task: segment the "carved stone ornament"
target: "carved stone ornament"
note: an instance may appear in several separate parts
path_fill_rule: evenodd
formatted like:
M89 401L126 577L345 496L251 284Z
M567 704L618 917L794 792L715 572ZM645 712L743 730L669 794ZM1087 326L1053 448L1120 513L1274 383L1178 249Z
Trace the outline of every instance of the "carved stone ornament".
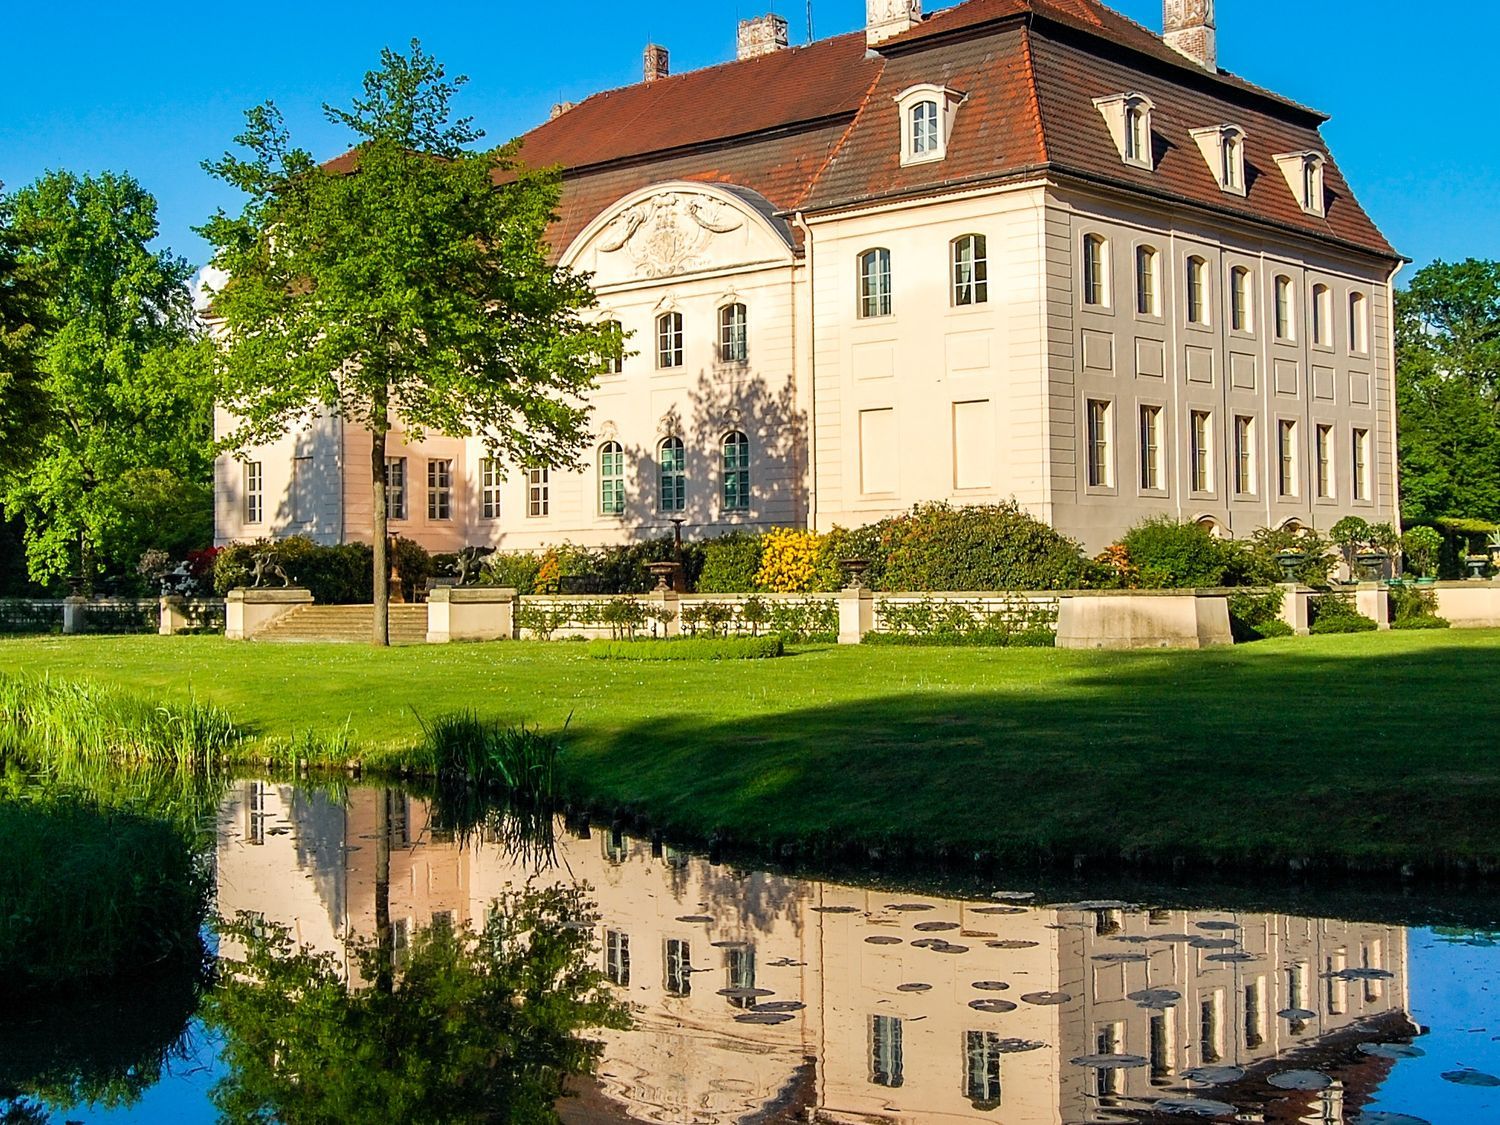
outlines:
M618 428L613 421L605 421L598 429L596 437L601 441L608 441L615 440L618 436Z
M723 201L707 194L671 191L659 193L625 210L606 228L599 245L600 252L606 254L625 252L633 262L637 276L651 278L670 276L705 264L703 255L715 236L732 232L744 227L744 217Z

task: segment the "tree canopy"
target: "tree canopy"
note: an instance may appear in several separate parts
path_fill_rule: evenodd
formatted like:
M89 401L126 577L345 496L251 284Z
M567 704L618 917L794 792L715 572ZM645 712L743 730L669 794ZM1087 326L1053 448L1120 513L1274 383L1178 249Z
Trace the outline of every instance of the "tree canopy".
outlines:
M1500 262L1471 260L1459 263L1436 262L1422 269L1397 299L1398 407L1403 520L1410 522L1450 517L1500 521Z
M407 55L386 50L347 110L324 106L328 119L352 132L354 147L346 156L323 166L294 144L272 102L251 110L234 152L205 167L248 197L240 215L218 213L201 229L215 246L214 264L231 279L214 295L213 313L223 329L218 369L222 402L240 420L228 443L237 448L275 439L314 414L331 414L370 431L377 644L386 640L385 437L394 428L413 441L430 432L483 439L492 456L520 467L571 465L588 435L584 397L604 359L620 352L618 332L583 316L596 302L586 277L550 265L545 237L559 198L559 176L521 167L514 144L472 152L482 135L469 119L453 119L451 103L465 79L454 79L414 41Z
M23 516L29 569L37 581L78 572L87 583L107 562L134 563L130 558L109 560L107 545L112 541L137 550L139 536L121 531L166 475L176 492L189 486L199 512L208 511L212 396L204 347L195 337L186 261L150 247L158 232L155 199L128 175L81 176L55 171L13 196L18 265L46 282L38 300L47 330L36 338L42 404L28 409L26 426L34 439L0 482L0 501L8 517Z
M39 441L46 419L46 398L40 366L40 342L46 323L43 282L38 263L23 259L24 234L16 227L13 202L0 193L0 471L13 470L24 463Z

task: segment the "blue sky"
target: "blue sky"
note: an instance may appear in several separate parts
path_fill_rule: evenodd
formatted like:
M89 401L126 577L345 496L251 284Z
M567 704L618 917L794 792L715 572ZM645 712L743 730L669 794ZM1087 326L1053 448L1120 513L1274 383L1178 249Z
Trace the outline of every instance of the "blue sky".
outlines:
M200 171L199 162L224 150L238 131L244 109L269 97L283 107L297 140L320 156L342 152L344 137L321 120L321 102L346 103L383 45L402 46L415 35L451 69L473 79L460 105L498 142L543 121L551 104L639 80L641 48L652 38L671 48L674 70L701 67L733 56L736 19L774 8L789 18L795 43L806 38L806 0L435 0L319 0L179 6L76 0L71 4L5 1L6 75L0 86L0 182L17 188L49 169L129 171L160 199L163 240L198 265L207 257L207 247L191 230L219 205L234 207L235 197ZM1493 44L1500 40L1500 5L1487 0L1458 0L1423 10L1403 0L1357 0L1309 5L1303 0L1219 0L1221 64L1237 73L1333 115L1325 135L1362 201L1397 247L1421 265L1435 258L1500 257L1500 154L1489 118ZM863 0L813 0L819 37L863 26ZM1114 7L1154 29L1160 25L1161 0L1115 0ZM947 0L928 0L928 11L948 6Z

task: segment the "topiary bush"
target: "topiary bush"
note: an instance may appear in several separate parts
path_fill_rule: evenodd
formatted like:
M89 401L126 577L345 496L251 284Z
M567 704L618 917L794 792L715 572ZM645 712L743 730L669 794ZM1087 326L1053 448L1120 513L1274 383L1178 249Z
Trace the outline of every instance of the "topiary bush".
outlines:
M761 568L765 538L752 532L732 532L701 544L703 562L695 587L700 593L746 593L764 589L756 581Z
M867 580L876 590L921 592L1068 589L1095 585L1096 569L1077 544L1011 503L956 508L942 502L917 505L912 511L849 534L839 542L844 550L872 560Z

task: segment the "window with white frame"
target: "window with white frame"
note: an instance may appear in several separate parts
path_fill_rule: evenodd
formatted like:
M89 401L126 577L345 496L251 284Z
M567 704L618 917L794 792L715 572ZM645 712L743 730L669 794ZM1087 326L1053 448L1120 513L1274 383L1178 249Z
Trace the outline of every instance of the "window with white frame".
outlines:
M922 156L936 153L939 148L939 112L938 103L934 100L921 100L909 109L910 123L911 150L912 156Z
M972 234L962 236L952 242L953 302L954 306L968 306L986 303L988 299L988 274L987 241L985 235Z
M965 1095L975 1107L987 1110L999 1107L1002 1102L1001 1061L1006 1047L999 1032L965 1031Z
M243 470L244 505L244 522L248 524L260 524L264 518L264 486L263 463L258 461L244 463Z
M501 512L501 495L503 479L500 463L496 458L482 458L480 465L481 518L487 520L499 519Z
M1264 1043L1265 1029L1264 985L1261 978L1255 978L1244 985L1244 1040L1246 1048L1253 1050L1259 1048Z
M1231 301L1231 328L1236 332L1249 333L1254 331L1254 302L1250 271L1244 267L1237 266L1232 269L1230 275Z
M1369 333L1368 300L1365 294L1357 291L1350 294L1349 303L1349 347L1351 352L1357 355L1364 355L1369 353Z
M874 248L863 253L858 257L859 281L859 317L864 318L875 318L893 315L891 251L883 248Z
M623 987L628 987L630 983L630 942L629 935L621 931L607 929L605 937L605 957L606 977L613 984Z
M922 84L908 88L896 97L901 129L900 161L903 166L941 160L945 158L956 112L964 95L940 85Z
M1315 429L1315 451L1317 482L1317 498L1322 499L1331 499L1335 497L1335 481L1333 451L1333 431L1330 425L1319 424Z
M1368 429L1355 427L1352 432L1352 498L1357 501L1367 501L1371 494L1369 435Z
M601 373L607 375L615 375L623 373L623 355L614 355L606 358L601 367ZM621 322L612 320L605 322L604 327L623 337L623 327Z
M1159 273L1159 253L1155 248L1148 246L1139 246L1136 251L1136 296L1137 314L1144 316L1159 316L1161 307Z
M904 1081L903 1038L903 1022L898 1016L871 1016L871 1053L870 1082L876 1085L893 1088L902 1086Z
M684 444L680 438L673 436L663 439L658 448L659 486L659 511L672 512L685 510L686 480L685 449Z
M1205 327L1210 324L1210 281L1208 263L1204 258L1195 255L1188 259L1186 281L1188 323Z
M1103 307L1109 305L1108 278L1108 243L1102 235L1090 234L1083 239L1083 301L1086 306Z
M665 943L664 987L667 994L674 997L685 997L691 994L691 981L692 971L690 945L686 940L674 939L667 939Z
M1312 293L1312 332L1314 344L1330 348L1333 344L1333 305L1331 288L1323 284L1315 284Z
M428 519L434 521L447 521L452 519L453 481L453 461L446 459L430 459L427 464L427 509Z
M1227 191L1244 192L1243 142L1241 137L1234 133L1226 133L1221 142L1222 185Z
M549 469L544 467L527 470L528 505L527 510L528 517L537 518L549 516L550 507L550 476Z
M1222 1016L1222 1008L1219 991L1207 993L1200 998L1199 1013L1199 1061L1204 1064L1216 1063L1223 1057L1224 1051Z
M737 995L731 996L731 1005L743 1009L753 1009L758 1002L753 994L756 990L756 974L757 960L754 945L734 946L727 951L725 970L726 988Z
M607 516L622 516L625 511L624 450L618 442L610 441L600 446L598 458L600 514Z
M385 472L386 498L386 515L388 520L405 520L407 516L407 458L387 458Z
M1321 153L1309 150L1297 152L1277 154L1274 158L1300 207L1307 214L1320 217L1326 216L1325 159Z
M1141 405L1139 412L1140 467L1140 486L1142 490L1155 491L1162 489L1164 477L1163 464L1162 429L1163 407L1156 405Z
M1139 93L1126 93L1095 99L1094 103L1103 116L1122 159L1125 164L1148 170L1152 169L1154 161L1151 116L1154 106L1150 99Z
M1104 400L1089 400L1086 404L1087 446L1087 479L1089 486L1099 488L1110 488L1113 483L1113 470L1111 420L1111 407L1109 402Z
M1256 480L1255 421L1251 416L1236 416L1234 420L1234 489L1236 494L1243 496L1253 496L1257 493Z
M722 441L722 508L728 512L748 511L750 504L750 446L748 438L743 432L735 431L725 435Z
M1150 150L1149 111L1138 100L1126 103L1125 112L1125 128L1124 132L1125 146L1124 159L1129 163L1137 164L1149 161Z
M735 302L721 307L719 311L719 327L720 331L719 356L721 362L742 364L748 362L748 324L747 307L743 303Z
M684 338L682 314L674 311L661 314L657 319L657 368L668 369L682 366L684 361Z
M1245 132L1236 126L1226 124L1193 130L1192 135L1221 190L1229 194L1244 195L1246 191L1245 146Z
M1122 1055L1124 1047L1124 1023L1112 1022L1100 1025L1096 1030L1094 1046L1097 1053L1106 1056ZM1094 1069L1095 1083L1095 1096L1099 1098L1111 1098L1119 1096L1123 1092L1124 1080L1124 1070L1119 1067L1102 1067Z
M1213 454L1212 416L1209 411L1195 410L1190 413L1190 478L1192 490L1197 493L1210 493L1213 488L1212 464Z
M1297 441L1297 423L1291 420L1279 420L1277 430L1278 460L1278 494L1284 498L1295 498L1300 492Z
M1281 274L1275 280L1275 336L1280 341L1292 341L1296 339L1296 315L1293 283L1290 277Z

